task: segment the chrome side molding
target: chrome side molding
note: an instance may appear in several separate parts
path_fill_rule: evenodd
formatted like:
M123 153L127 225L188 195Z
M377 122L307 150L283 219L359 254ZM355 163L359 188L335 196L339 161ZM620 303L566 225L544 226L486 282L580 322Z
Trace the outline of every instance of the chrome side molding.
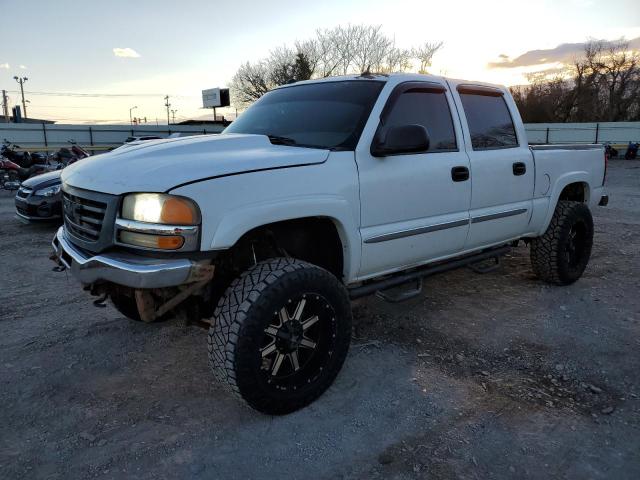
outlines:
M467 225L470 223L478 223L523 214L529 210L525 208L521 208L497 213L473 217L469 219L459 220L403 230L374 236L364 240L364 244L378 243L401 238L433 232Z
M527 212L527 208L520 208L522 209L517 209L491 214L474 217L471 219L471 223L477 223L508 217L522 214Z
M469 221L468 219L448 222L433 225L414 228L380 235L369 238L364 241L364 243L378 243L395 239L432 232L452 228L468 225Z

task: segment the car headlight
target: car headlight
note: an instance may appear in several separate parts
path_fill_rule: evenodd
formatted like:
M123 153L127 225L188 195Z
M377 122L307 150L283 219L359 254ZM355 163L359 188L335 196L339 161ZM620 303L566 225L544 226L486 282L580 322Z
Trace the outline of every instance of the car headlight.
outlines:
M124 199L122 207L122 218L142 222L184 226L187 225L198 225L200 222L200 214L197 205L192 201L186 198L167 194L149 193L128 194Z
M149 193L128 194L123 201L120 218L116 219L116 241L121 244L144 249L193 251L198 249L200 214L197 204L188 198L165 194Z
M34 195L41 196L50 197L55 195L59 193L61 189L61 185L59 183L58 185L54 185L46 188L35 191Z

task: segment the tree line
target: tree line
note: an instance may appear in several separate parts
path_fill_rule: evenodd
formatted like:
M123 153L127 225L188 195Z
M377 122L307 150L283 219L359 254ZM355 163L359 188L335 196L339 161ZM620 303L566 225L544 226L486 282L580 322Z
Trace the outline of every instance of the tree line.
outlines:
M380 25L349 25L326 29L318 29L312 38L295 42L294 47L284 46L271 51L268 57L255 62L247 62L241 65L231 81L230 88L234 105L245 106L255 101L268 91L277 86L296 81L339 75L344 75L368 71L382 73L416 70L424 74L431 65L433 57L443 46L443 42L427 42L412 48L401 48L396 45L395 39L384 34Z
M640 52L631 50L627 41L621 40L616 42L590 41L585 45L583 54L563 70L551 77L542 72L529 75L529 85L510 88L525 123L556 122L573 122L636 121L640 120Z

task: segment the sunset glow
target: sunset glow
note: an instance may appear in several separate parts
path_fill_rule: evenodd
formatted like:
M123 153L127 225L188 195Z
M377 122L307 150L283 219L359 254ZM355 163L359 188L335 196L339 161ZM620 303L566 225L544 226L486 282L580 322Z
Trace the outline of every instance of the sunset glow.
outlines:
M135 104L134 114L151 122L167 123L163 96L169 94L178 120L212 114L201 108L201 89L226 86L240 64L259 60L275 48L308 38L317 29L349 24L378 25L402 47L409 47L425 41L444 41L444 47L435 57L430 71L435 74L513 85L526 83L525 73L560 68L580 51L580 44L591 38L612 40L625 37L640 49L640 2L628 0L505 1L501 0L448 2L360 0L347 2L332 0L314 3L283 0L267 6L254 0L223 3L199 1L173 2L110 2L108 7L97 2L47 2L10 0L2 3L6 18L18 18L37 8L39 14L30 19L30 32L40 32L38 36L25 36L20 22L6 22L4 28L5 47L0 52L0 86L8 91L10 104L16 104L19 96L13 75L26 75L30 79L25 85L30 115L66 123L95 121L128 123L128 110ZM104 94L100 98L85 94Z

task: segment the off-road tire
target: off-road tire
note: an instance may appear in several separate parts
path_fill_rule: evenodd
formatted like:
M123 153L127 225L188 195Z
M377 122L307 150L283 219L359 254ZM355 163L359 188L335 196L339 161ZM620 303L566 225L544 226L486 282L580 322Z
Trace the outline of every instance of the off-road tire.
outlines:
M351 333L351 310L347 291L341 282L333 275L320 267L291 258L275 258L257 263L232 282L218 303L208 337L208 348L210 365L216 377L230 392L253 408L263 413L275 415L286 414L302 408L317 399L332 383L341 369L348 351ZM270 385L273 372L265 373L264 357L260 345L274 316L294 298L307 298L321 299L324 308L329 309L331 320L322 319L326 312L320 312L322 323L330 334L324 343L318 342L317 346L327 346L325 352L318 353L315 362L320 361L322 366L300 386L282 389ZM310 371L300 370L297 379Z
M580 202L560 200L557 205L549 226L543 235L532 240L530 254L532 268L537 277L549 283L560 285L567 285L575 282L581 277L588 263L592 249L594 228L591 212L586 204ZM576 246L573 250L577 255L572 262L569 251L573 232L577 232L573 237L579 236Z

